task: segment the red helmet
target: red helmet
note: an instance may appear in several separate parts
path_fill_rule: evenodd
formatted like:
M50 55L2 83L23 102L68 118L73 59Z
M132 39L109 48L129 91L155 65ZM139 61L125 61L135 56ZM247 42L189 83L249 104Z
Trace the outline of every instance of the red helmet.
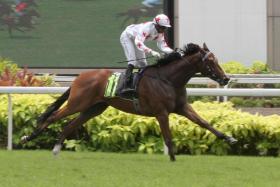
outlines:
M167 27L171 27L169 18L164 14L160 14L158 15L153 19L153 23L161 26Z

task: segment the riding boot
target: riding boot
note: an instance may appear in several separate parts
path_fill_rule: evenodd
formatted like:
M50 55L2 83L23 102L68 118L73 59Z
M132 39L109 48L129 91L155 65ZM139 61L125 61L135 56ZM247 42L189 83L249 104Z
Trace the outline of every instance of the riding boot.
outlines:
M132 74L132 70L133 72L134 66L131 64L129 64L126 70L125 75L125 84L123 90L121 91L122 93L134 91L134 89L130 87L131 80Z

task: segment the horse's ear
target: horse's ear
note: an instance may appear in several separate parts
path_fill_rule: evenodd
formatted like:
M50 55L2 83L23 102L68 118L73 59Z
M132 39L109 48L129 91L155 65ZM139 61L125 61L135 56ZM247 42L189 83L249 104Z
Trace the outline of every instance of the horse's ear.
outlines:
M208 47L207 47L206 43L203 43L203 49L207 51L209 51Z

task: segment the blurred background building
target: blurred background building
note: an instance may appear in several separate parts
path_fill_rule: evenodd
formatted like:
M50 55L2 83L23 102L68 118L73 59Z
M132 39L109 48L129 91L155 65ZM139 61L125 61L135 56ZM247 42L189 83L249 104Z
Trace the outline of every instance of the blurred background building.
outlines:
M221 62L234 61L238 61L247 66L251 65L256 60L267 62L272 69L276 70L280 70L280 21L279 17L280 13L280 0L207 0L174 0L174 20L175 24L174 35L174 44L176 47L180 47L189 42L200 43L206 42L211 50L218 56Z

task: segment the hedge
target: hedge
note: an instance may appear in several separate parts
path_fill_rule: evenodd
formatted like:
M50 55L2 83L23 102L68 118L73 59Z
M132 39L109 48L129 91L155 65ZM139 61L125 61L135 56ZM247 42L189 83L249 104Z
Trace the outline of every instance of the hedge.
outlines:
M211 123L215 127L221 131L238 139L238 143L234 146L230 146L223 141L217 139L214 135L183 117L174 114L170 115L170 125L177 154L209 154L224 155L228 154L243 155L270 155L279 156L280 152L280 116L276 115L268 116L253 115L234 109L231 102L221 103L211 103L195 102L192 106L197 110L200 115ZM159 153L163 153L163 143L159 126L155 118L151 118L124 113L111 107L109 107L103 114L87 122L76 134L75 139L67 140L64 148L78 151L81 150L100 151L117 152L132 152ZM63 124L67 123L71 117L60 121L51 125L43 134L36 139L24 145L20 145L20 137L26 134L30 134L36 126L36 117L45 110L48 105L53 101L57 95L13 95L13 116L14 130L13 139L14 147L18 149L51 149L55 143ZM7 95L0 95L0 138L2 146L6 144L7 134Z

